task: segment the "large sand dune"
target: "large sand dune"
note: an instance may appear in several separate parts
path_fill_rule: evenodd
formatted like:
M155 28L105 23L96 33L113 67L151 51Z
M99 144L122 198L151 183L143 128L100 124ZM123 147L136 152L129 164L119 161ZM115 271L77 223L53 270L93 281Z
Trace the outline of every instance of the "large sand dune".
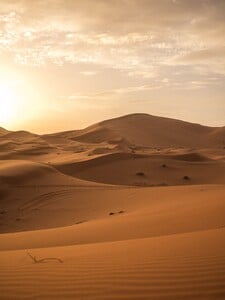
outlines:
M125 116L118 118L104 121L89 127L83 130L71 132L67 132L67 137L76 141L88 143L100 143L104 142L115 143L119 142L123 140L129 145L153 147L211 147L225 145L225 127L221 128L203 126L198 124L194 124L178 120L154 116L146 114L133 114L131 115ZM65 135L60 133L54 136L61 137Z
M0 299L136 299L225 299L225 127L216 128L142 114L135 114L115 119L101 122L85 129L40 136L26 131L10 132L1 128L0 133L0 291Z

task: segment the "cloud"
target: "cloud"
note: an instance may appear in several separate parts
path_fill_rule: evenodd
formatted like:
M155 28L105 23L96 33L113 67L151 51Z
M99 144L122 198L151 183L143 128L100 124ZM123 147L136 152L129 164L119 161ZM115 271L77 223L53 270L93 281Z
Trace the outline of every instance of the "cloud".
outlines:
M1 0L0 17L0 50L6 50L12 52L16 61L23 64L40 65L50 61L60 65L67 63L90 63L106 65L111 67L133 69L137 66L141 68L147 63L152 66L166 63L178 55L184 55L191 51L200 52L208 46L213 44L217 46L222 45L225 31L224 13L225 9L225 2L221 0L179 0L175 1L169 0L154 1L150 0L123 0L96 0L93 6L93 1L89 0L80 1L76 0L59 1L47 0L23 0L19 1L9 0ZM140 76L145 75L140 72Z
M192 62L199 62L212 60L225 60L225 46L220 46L222 47L216 47L205 49L204 49L197 51L192 51L181 57L180 58L181 61Z
M75 100L79 101L88 100L110 100L114 98L118 99L118 96L130 95L134 95L141 92L157 89L161 89L162 85L150 84L149 85L133 86L108 90L100 91L92 93L84 93L86 92L80 93L76 93L68 97L68 100Z
M192 81L186 78L186 69L189 65L191 70L188 75L199 81L203 78L194 78L206 74L210 76L218 76L225 75L224 43L225 27L225 2L221 0L163 0L159 1L151 0L95 0L93 5L93 0L59 0L55 1L51 0L1 0L0 15L0 57L8 55L19 65L38 67L53 64L61 67L69 65L77 66L83 65L83 69L79 67L79 74L87 79L94 78L100 69L116 70L128 78L127 90L135 83L131 80L139 80L139 86L149 86L149 82L155 86L168 86L167 82L162 82L163 78L169 78L171 87L181 84L174 74L178 65L183 82ZM113 95L122 95L121 91L114 89ZM136 91L131 89L131 93Z

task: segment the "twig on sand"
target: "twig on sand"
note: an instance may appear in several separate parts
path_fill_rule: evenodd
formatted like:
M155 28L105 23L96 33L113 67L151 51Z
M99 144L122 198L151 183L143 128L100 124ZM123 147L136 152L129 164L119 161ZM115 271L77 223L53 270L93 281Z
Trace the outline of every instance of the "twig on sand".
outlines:
M27 254L31 259L32 259L34 263L45 263L49 261L58 261L59 263L63 263L63 261L59 258L50 257L50 258L37 259L36 256L32 256L28 251Z

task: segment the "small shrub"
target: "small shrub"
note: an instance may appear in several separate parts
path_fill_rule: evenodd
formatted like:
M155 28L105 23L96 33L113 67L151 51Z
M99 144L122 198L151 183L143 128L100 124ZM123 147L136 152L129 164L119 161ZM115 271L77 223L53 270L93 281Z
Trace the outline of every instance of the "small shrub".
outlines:
M166 164L162 164L161 166L162 168L166 168L168 166Z
M190 177L186 175L182 178L185 180L190 180Z
M83 220L82 220L75 223L77 224L81 224L87 221Z
M145 173L143 172L137 172L136 175L139 176L145 176Z
M109 215L111 216L115 214L114 212L110 212Z

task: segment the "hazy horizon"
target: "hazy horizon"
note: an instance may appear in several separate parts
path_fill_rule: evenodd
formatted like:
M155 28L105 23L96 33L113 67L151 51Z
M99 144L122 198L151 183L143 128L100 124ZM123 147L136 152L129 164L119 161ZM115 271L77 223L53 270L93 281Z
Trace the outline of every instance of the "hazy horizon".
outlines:
M107 119L101 119L97 120L94 122L82 127L69 128L64 130L50 131L48 129L41 131L35 131L29 130L25 128L18 128L14 130L6 127L1 127L0 125L0 128L3 128L9 131L29 131L35 134L52 134L62 132L81 130L93 125L97 124L104 121L108 121L119 118L137 114L137 115L141 115L146 114L150 116L162 118L167 118L175 120L178 120L182 122L187 122L191 124L196 124L208 127L222 128L225 127L225 124L220 126L211 126L209 125L196 122L191 122L187 120L182 119L178 119L165 116L158 116L143 112L139 112L139 113L134 112L134 113L119 115L117 115L111 118Z
M23 129L38 133L48 133L82 128L103 120L133 113L142 113L178 119L210 126L225 126L225 46L224 42L225 26L225 2L221 0L172 0L152 1L140 0L120 1L88 0L80 1L2 0L0 8L0 126L12 130L19 130Z

